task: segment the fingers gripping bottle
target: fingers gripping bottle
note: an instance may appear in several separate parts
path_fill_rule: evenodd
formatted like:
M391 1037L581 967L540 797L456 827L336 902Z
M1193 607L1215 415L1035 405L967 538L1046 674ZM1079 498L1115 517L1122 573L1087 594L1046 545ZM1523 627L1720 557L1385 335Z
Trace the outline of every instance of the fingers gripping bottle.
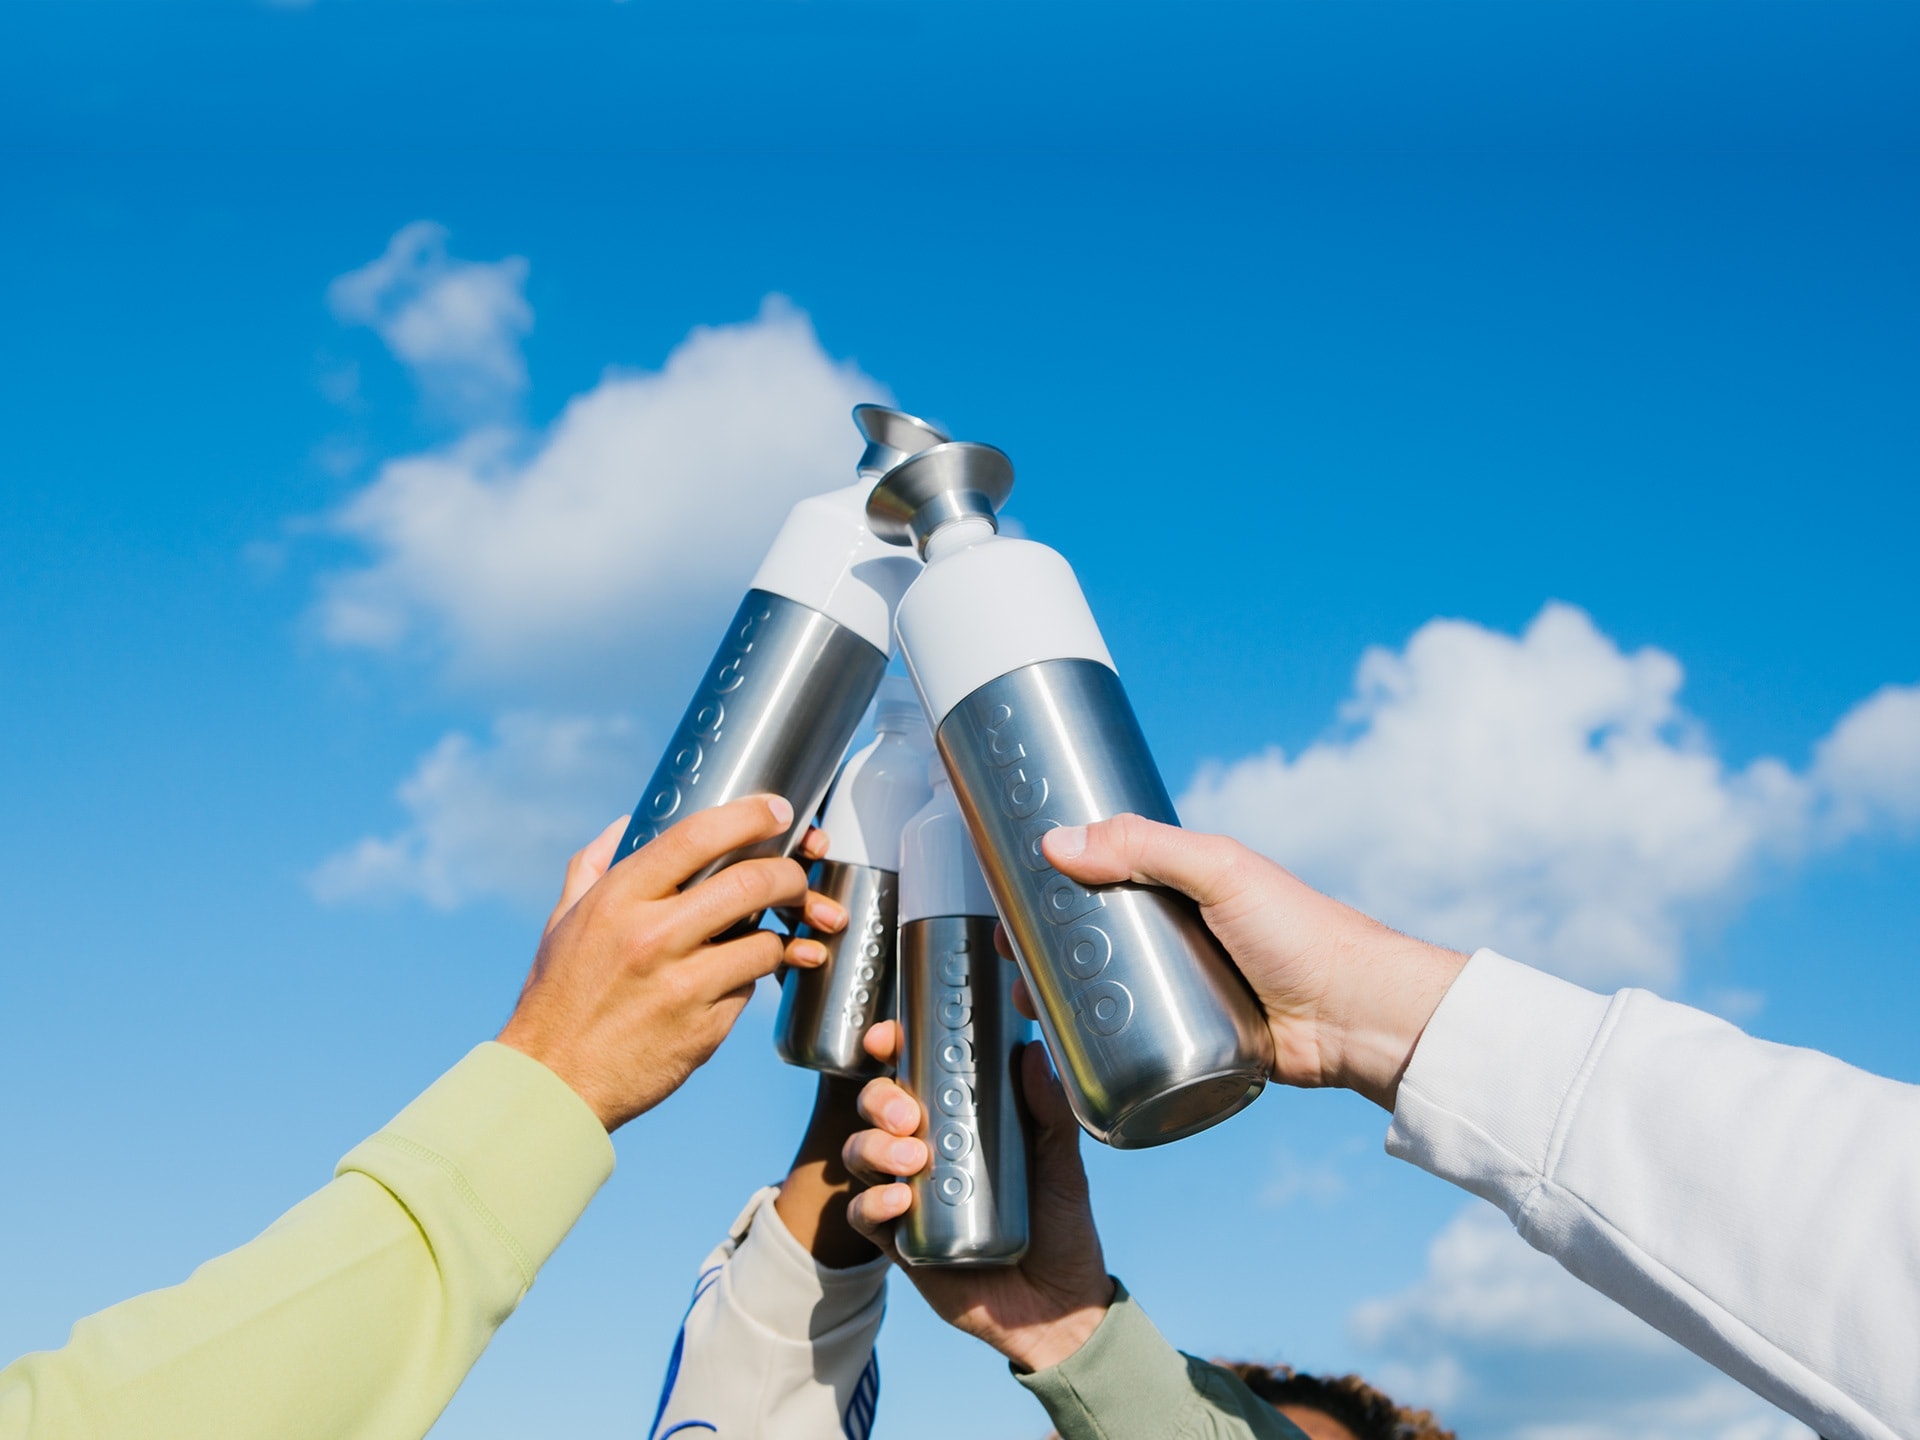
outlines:
M927 770L934 754L931 735L912 683L899 675L883 678L875 706L876 740L846 761L828 799L821 823L831 839L827 857L816 865L812 885L848 910L848 926L833 936L801 930L827 947L829 959L817 969L791 969L785 974L775 1033L776 1050L787 1063L833 1074L861 1077L883 1074L885 1068L866 1053L863 1042L868 1027L894 1012L898 870L902 828L931 796Z
M917 568L872 534L863 515L864 498L873 477L914 449L945 438L927 422L883 407L862 404L853 415L868 444L859 464L860 484L798 502L779 531L635 810L614 858L622 861L686 815L756 792L778 793L791 803L796 820L788 833L726 855L690 879L689 885L740 859L792 854L815 814L889 662L893 609Z
M995 514L1012 489L1012 463L993 446L943 442L903 461L883 477L868 502L868 519L881 537L918 546L927 564L897 608L897 632L991 889L1042 1017L1042 1029L1078 1121L1095 1138L1119 1148L1147 1147L1183 1138L1229 1117L1257 1097L1272 1066L1271 1037L1245 982L1186 899L1159 888L1126 883L1085 889L1050 866L1039 846L1046 831L1132 812L1173 825L1178 819L1078 582L1064 558L1043 545L997 535Z
M922 1105L920 1137L932 1151L932 1165L911 1181L913 1204L894 1232L897 1250L908 1265L1008 1265L1023 1257L1028 1241L1025 1131L1015 1066L1031 1029L1012 1004L1013 968L994 950L995 909L947 776L937 759L933 761L933 799L905 826L900 863L900 1082Z

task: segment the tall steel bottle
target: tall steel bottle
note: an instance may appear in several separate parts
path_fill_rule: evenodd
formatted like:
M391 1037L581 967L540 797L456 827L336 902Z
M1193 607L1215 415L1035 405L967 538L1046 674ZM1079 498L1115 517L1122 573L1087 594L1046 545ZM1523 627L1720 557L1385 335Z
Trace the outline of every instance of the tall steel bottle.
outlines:
M853 416L868 444L859 464L861 483L802 501L793 508L764 559L638 805L614 858L623 860L684 816L757 791L780 794L791 803L796 820L788 833L726 855L691 880L690 884L740 859L791 854L810 824L887 666L894 608L918 568L872 534L862 511L871 480L914 449L945 439L931 424L883 407L862 405Z
M945 771L933 761L933 799L904 828L900 864L900 1082L922 1105L921 1137L932 1151L932 1165L911 1181L913 1204L894 1232L899 1254L908 1265L1003 1265L1018 1262L1028 1245L1025 1125L1015 1066L1031 1029L1012 1004L1013 970L994 949L995 909Z
M812 885L848 910L848 925L836 935L818 934L804 927L800 932L824 943L829 959L817 969L791 969L785 974L775 1033L776 1050L787 1063L839 1075L861 1077L880 1074L885 1069L864 1050L865 1033L875 1021L892 1016L895 997L898 869L903 827L931 796L927 767L933 759L933 741L917 696L904 676L883 678L873 711L877 738L846 761L827 801L821 824L831 838L827 856L815 866Z
M899 463L874 488L866 511L875 533L900 544L917 544L927 566L899 604L897 631L990 886L1040 1010L1041 1025L1076 1116L1090 1135L1118 1148L1146 1147L1183 1138L1233 1115L1257 1097L1272 1066L1271 1037L1248 987L1187 900L1168 891L1129 883L1085 889L1050 866L1039 846L1047 830L1132 812L1173 825L1179 822L1093 617L1068 562L1044 545L998 536L995 515L1012 489L1012 463L991 446L941 442Z

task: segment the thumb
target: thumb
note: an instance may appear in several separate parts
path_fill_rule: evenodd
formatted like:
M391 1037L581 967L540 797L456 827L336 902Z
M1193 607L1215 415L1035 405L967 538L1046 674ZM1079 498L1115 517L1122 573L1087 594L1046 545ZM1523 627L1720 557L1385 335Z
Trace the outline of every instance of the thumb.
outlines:
M545 929L549 931L610 868L630 818L623 815L609 824L593 841L571 857L566 870L561 897L547 921Z
M1020 1057L1022 1093L1035 1128L1036 1183L1066 1180L1084 1186L1084 1172L1079 1153L1080 1129L1058 1077L1053 1070L1044 1045L1028 1041Z
M1084 884L1111 884L1125 881L1169 887L1204 905L1216 904L1231 894L1245 848L1227 837L1198 833L1131 814L1123 814L1090 825L1055 828L1042 837L1042 850L1046 859L1065 875Z

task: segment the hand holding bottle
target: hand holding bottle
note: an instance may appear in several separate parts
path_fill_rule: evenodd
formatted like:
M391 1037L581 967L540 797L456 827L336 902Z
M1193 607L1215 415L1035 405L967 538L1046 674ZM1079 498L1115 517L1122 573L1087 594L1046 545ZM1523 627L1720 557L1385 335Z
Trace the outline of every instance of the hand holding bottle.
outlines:
M1280 866L1235 841L1123 814L1092 825L1053 829L1042 841L1046 859L1067 877L1089 886L1127 881L1173 888L1199 903L1203 919L1254 989L1272 1033L1275 1055L1273 1079L1295 1086L1342 1086L1392 1110L1400 1077L1428 1020L1467 959L1464 955L1404 936L1308 886Z
M1098 1327L1114 1294L1092 1215L1087 1180L1079 1150L1080 1131L1041 1045L1030 1042L1020 1057L1019 1071L1033 1125L1034 1145L1029 1196L1029 1245L1023 1260L1012 1266L903 1266L901 1270L943 1320L987 1343L1024 1369L1039 1370L1060 1363L1078 1350ZM932 1163L928 1146L916 1137L921 1108L893 1079L875 1079L860 1093L860 1113L876 1128L859 1131L847 1141L843 1156L853 1177L871 1187L854 1195L847 1211L852 1224L897 1262L890 1231L912 1202L912 1189L894 1177L915 1175ZM898 1057L899 1026L891 1021L872 1027L866 1039L870 1052L887 1064Z
M811 968L826 958L819 941L783 941L771 930L724 939L734 925L773 906L803 906L810 926L832 932L847 923L840 906L808 891L805 868L793 859L775 857L740 861L682 891L682 884L731 851L783 834L794 824L792 806L779 796L753 795L689 816L617 866L612 865L625 817L575 856L517 1005L498 1040L545 1064L584 1099L610 1131L662 1101L719 1047L750 997L755 982L781 963ZM820 837L808 836L803 854L823 849Z

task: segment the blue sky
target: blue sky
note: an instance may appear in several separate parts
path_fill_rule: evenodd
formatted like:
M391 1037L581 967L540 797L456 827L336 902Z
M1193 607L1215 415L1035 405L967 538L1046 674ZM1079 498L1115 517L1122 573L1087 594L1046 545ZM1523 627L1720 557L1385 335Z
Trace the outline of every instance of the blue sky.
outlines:
M1920 392L1920 17L1901 5L358 4L18 4L0 16L6 462L0 493L0 1086L11 1122L0 1352L58 1344L73 1319L245 1240L506 1014L562 855L625 807L784 504L847 473L852 399L890 395L1014 456L1018 521L1074 561L1187 818L1234 829L1314 880L1453 944L1493 943L1601 987L1646 982L1782 1039L1920 1082L1920 746L1915 394ZM1233 1124L1166 1151L1091 1157L1111 1262L1182 1347L1366 1370L1483 1436L1772 1434L1766 1414L1535 1268L1466 1199L1379 1153L1385 1118L1350 1098L1275 1091ZM810 1092L771 1057L769 1000L673 1104L621 1134L621 1169L443 1420L445 1436L639 1434L694 1267L753 1184L781 1170ZM925 1436L1044 1433L1033 1402L898 1286L883 1350L883 1427Z

